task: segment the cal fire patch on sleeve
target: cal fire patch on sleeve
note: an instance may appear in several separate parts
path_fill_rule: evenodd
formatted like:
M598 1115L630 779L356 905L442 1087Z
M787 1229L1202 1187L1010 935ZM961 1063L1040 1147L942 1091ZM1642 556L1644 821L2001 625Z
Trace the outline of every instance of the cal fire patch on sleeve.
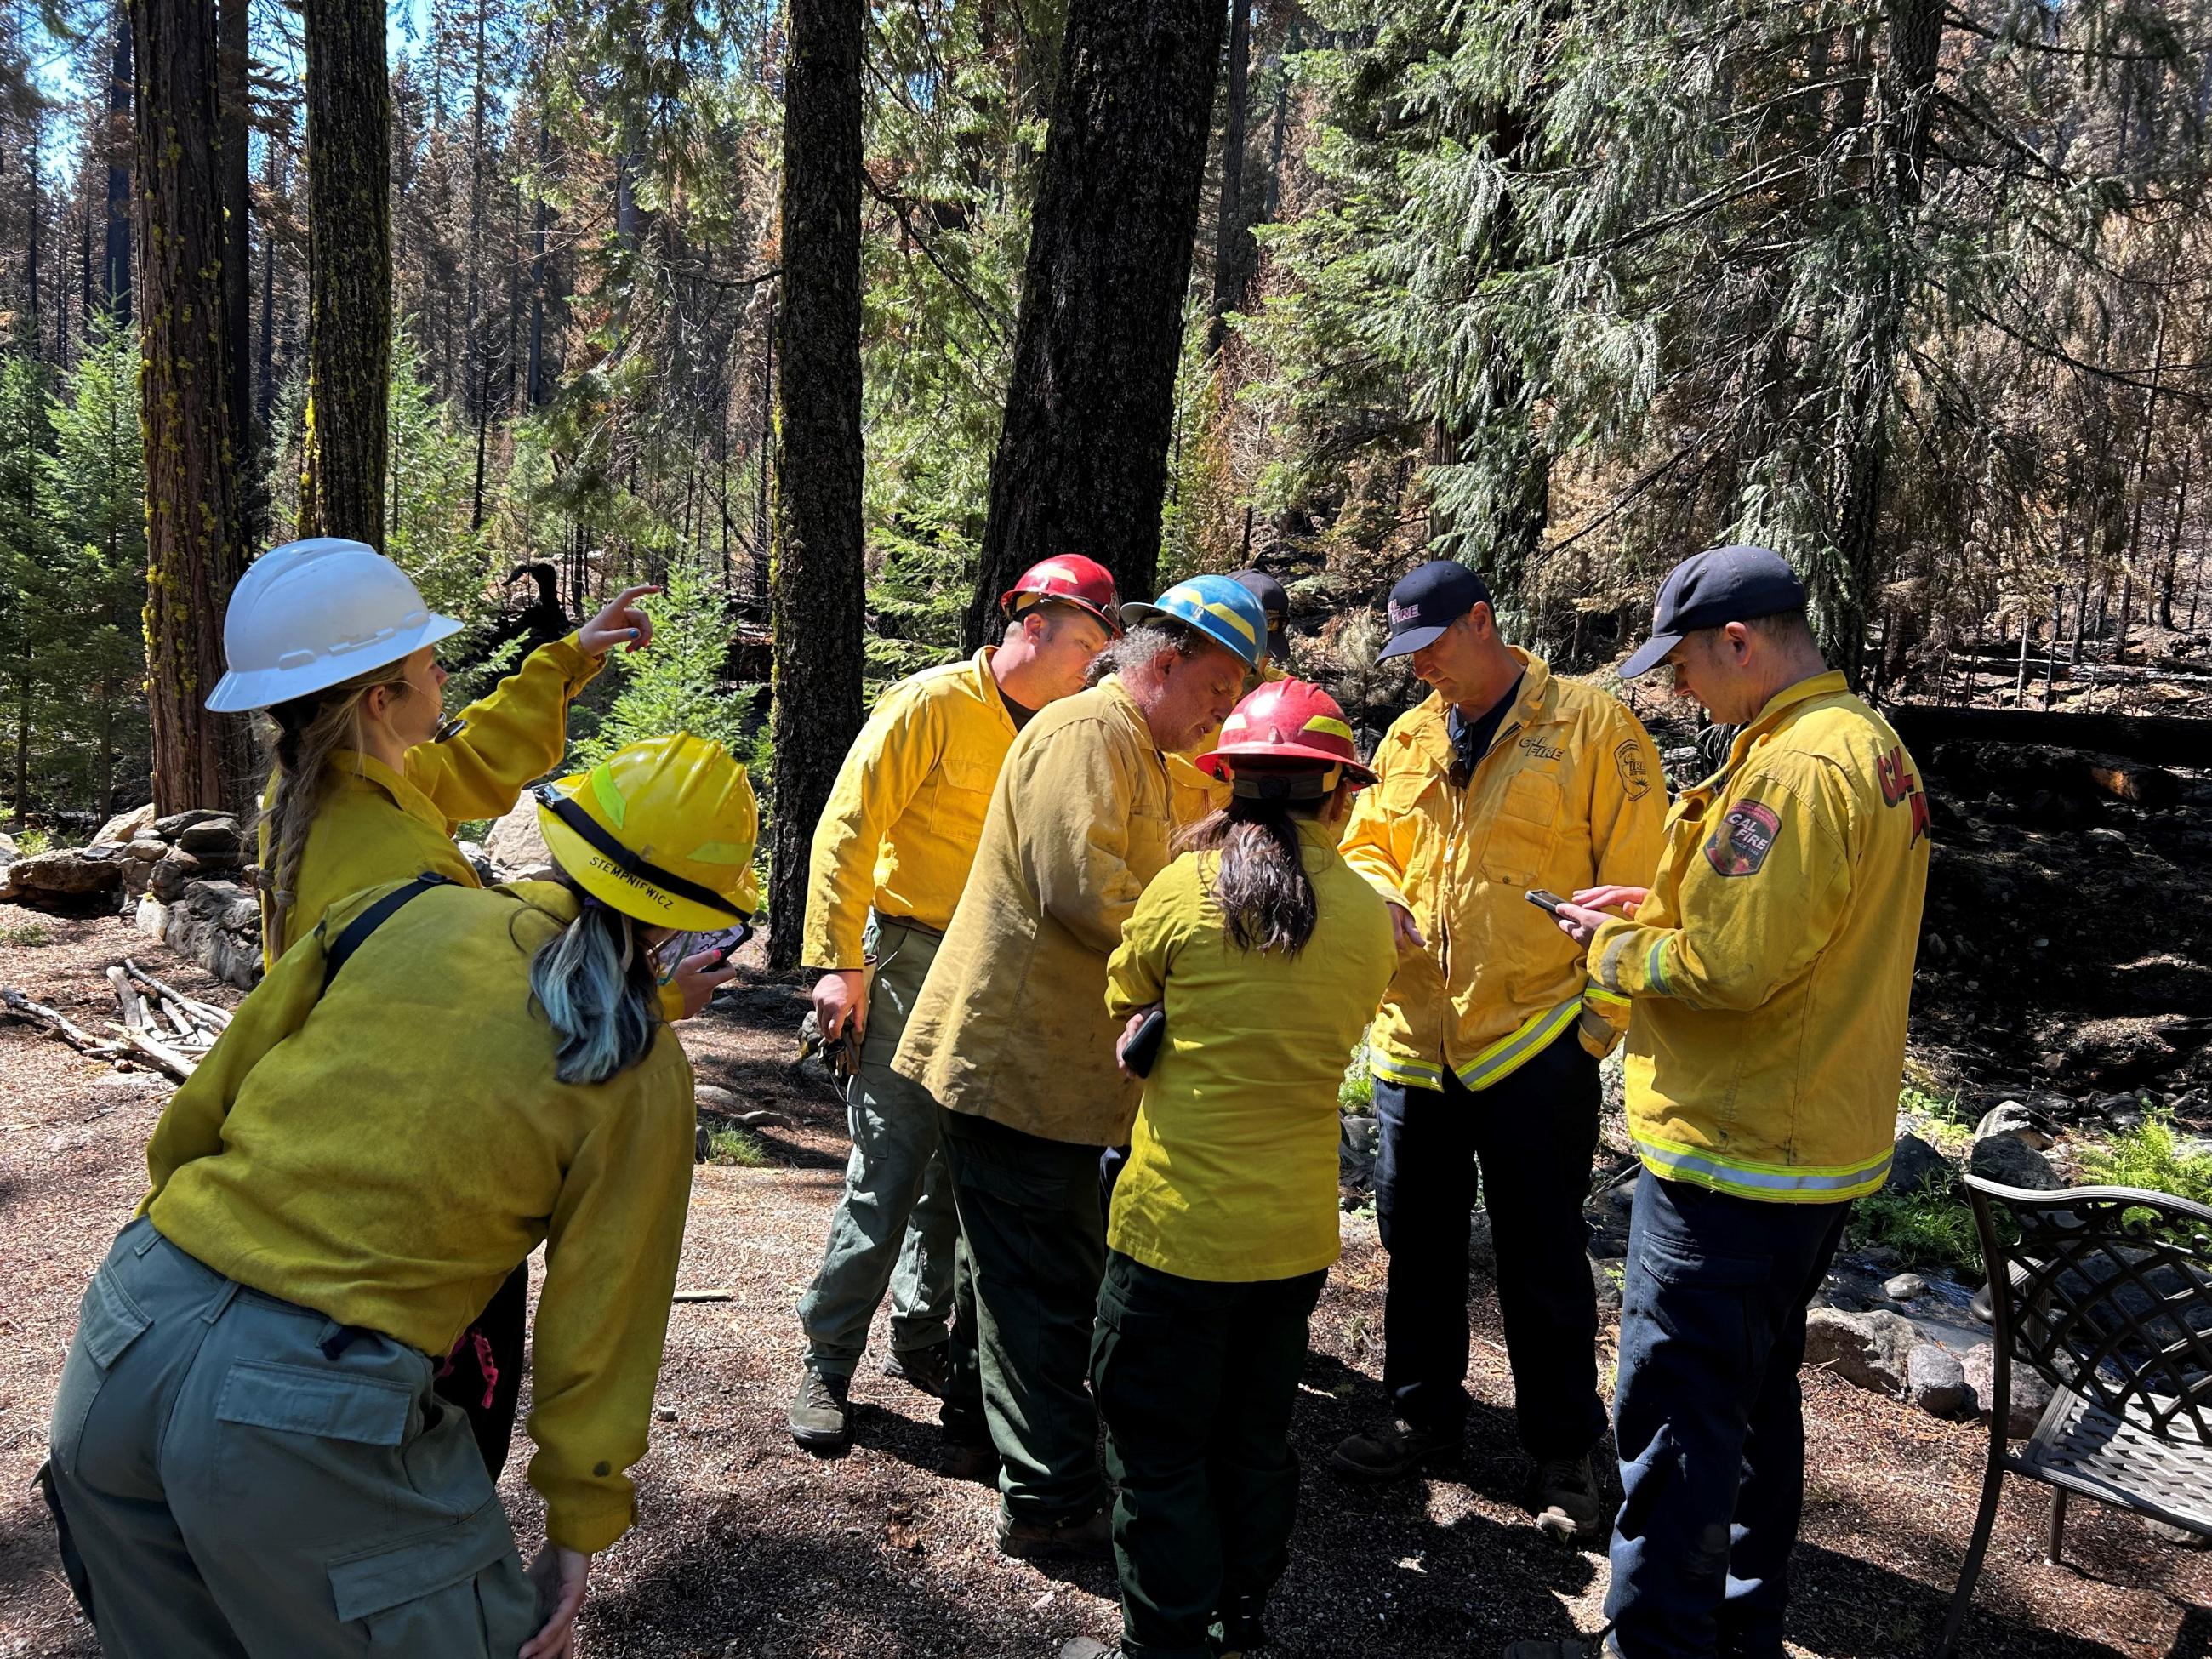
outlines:
M1622 740L1614 751L1614 758L1627 799L1632 802L1641 800L1650 790L1650 779L1639 745L1633 738Z
M1717 873L1723 878L1749 876L1758 873L1779 836L1781 825L1773 809L1759 801L1743 801L1731 807L1705 846L1705 856Z

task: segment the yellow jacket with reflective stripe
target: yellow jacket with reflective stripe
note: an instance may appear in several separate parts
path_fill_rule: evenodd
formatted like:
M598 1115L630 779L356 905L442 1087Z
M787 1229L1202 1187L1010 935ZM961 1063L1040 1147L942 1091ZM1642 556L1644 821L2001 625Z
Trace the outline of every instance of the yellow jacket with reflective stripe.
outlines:
M513 808L525 786L557 768L566 750L566 712L571 700L599 672L604 659L584 653L574 636L540 647L482 700L463 710L453 736L409 749L403 773L349 750L335 750L326 769L326 785L297 869L283 933L287 941L305 938L335 903L366 888L434 872L465 886L482 884L452 837L465 820L500 817ZM270 896L262 894L264 970L276 964ZM262 869L273 879L265 819L258 838Z
M562 1084L555 1078L557 1039L532 997L528 970L534 951L576 915L576 897L559 884L528 883L485 890L456 885L425 891L386 920L324 990L325 945L387 886L343 901L282 958L165 1109L147 1149L151 1188L144 1209L162 1235L215 1270L253 1288L391 1337L441 1359L516 1265L544 1242L547 1273L533 1322L531 1484L545 1498L551 1539L586 1553L606 1547L631 1524L634 1491L625 1472L643 1453L688 1206L695 1132L692 1074L679 1042L664 1025L641 1062L599 1085Z
M1592 977L1634 1000L1626 1060L1628 1124L1646 1165L1658 1175L1748 1198L1777 1201L1834 1202L1878 1189L1891 1160L1915 957L1929 859L1927 808L1915 764L1888 724L1847 690L1841 673L1823 673L1778 694L1737 738L1722 771L1682 795L1668 820L1664 860L1635 920L1609 920L1591 940Z
M1106 964L1141 893L1168 861L1170 793L1166 770L1141 712L1115 676L1039 711L1014 741L1001 769L966 889L905 1027L892 1066L952 1110L982 1116L1042 1138L1099 1147L1126 1143L1137 1104L1137 1085L1119 1074L1113 1053L1118 1026L1105 1012Z
M802 961L808 967L855 969L864 965L862 940L869 909L940 933L949 925L969 874L998 773L1017 732L989 667L996 647L986 646L970 659L925 670L886 690L846 757L812 839Z
M1392 933L1384 904L1333 850L1334 830L1310 821L1298 826L1304 865L1316 892L1316 929L1296 957L1238 948L1212 894L1218 854L1182 854L1146 887L1110 961L1105 1005L1115 1027L1147 1004L1164 1001L1166 1040L1144 1088L1129 1158L1115 1188L1108 1236L1112 1247L1165 1273L1207 1281L1248 1282L1296 1276L1325 1267L1338 1257L1338 1093L1346 1057L1394 970Z
M1428 944L1403 956L1370 1033L1370 1058L1376 1075L1409 1086L1440 1089L1447 1068L1468 1089L1484 1089L1510 1073L1576 1024L1587 1050L1601 1056L1613 1047L1627 1017L1625 1000L1588 991L1582 953L1548 915L1523 896L1533 887L1564 895L1598 884L1646 884L1658 859L1664 801L1659 759L1639 721L1619 700L1589 685L1553 676L1542 660L1515 649L1525 667L1519 695L1465 786L1455 785L1448 706L1437 693L1394 723L1374 756L1378 783L1361 793L1341 842L1345 860L1386 897L1413 913Z

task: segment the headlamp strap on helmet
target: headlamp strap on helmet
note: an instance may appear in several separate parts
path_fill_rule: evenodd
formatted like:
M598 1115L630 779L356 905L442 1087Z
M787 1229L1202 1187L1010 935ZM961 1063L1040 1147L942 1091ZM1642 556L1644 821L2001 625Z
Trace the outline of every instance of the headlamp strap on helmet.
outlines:
M552 784L540 786L538 799L564 825L619 870L676 897L750 921L750 916L731 903L727 898L701 884L686 880L643 858L625 847Z

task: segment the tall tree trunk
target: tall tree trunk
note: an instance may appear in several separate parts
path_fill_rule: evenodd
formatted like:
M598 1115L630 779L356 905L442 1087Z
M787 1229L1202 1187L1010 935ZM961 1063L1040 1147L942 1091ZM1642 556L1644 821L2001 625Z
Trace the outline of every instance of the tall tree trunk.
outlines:
M249 0L219 0L219 91L222 203L225 221L225 313L229 372L228 392L232 430L241 471L251 476L254 447L249 300L252 274L249 214Z
M255 419L264 430L270 418L274 400L275 278L279 245L264 222L255 407ZM270 145L264 164L264 185L274 195L280 182L274 144Z
M549 209L542 193L533 194L532 250L531 267L531 304L526 398L529 407L535 410L545 402L544 368L544 280ZM542 100L538 111L538 162L542 170L550 153L550 141Z
M784 115L782 368L776 550L772 587L775 744L770 962L780 969L795 966L800 951L810 840L846 750L860 727L863 605L860 233L862 0L791 0Z
M485 82L489 0L477 0L475 17L470 188L470 237L467 258L464 406L477 420L471 527L473 532L482 527L489 386L482 359L482 289L481 275L484 200Z
M1234 0L1230 36L1226 117L1216 234L1211 317L1206 350L1209 358L1218 354L1228 336L1227 313L1242 308L1253 262L1254 243L1243 214L1243 183L1245 159L1251 0Z
M107 144L106 212L104 258L103 300L118 324L127 324L132 319L132 215L131 164L135 142L131 129L131 102L133 95L133 40L130 14L118 8L109 91Z
M1848 392L1850 438L1835 520L1833 561L1814 573L1814 591L1823 609L1824 647L1855 688L1860 683L1866 639L1881 568L1878 520L1889 456L1891 409L1907 309L1917 276L1911 246L1916 240L1932 129L1935 85L1944 18L1943 0L1895 0L1887 24L1888 60L1879 77L1883 103L1874 159L1874 191L1893 245L1876 290L1866 297L1868 319Z
M236 450L230 424L218 131L216 19L211 0L130 0L136 51L136 176L146 300L141 368L149 590L144 614L155 801L161 814L234 803L244 780L242 723L209 713L202 701L222 669L221 623L230 589L243 564L243 540L235 484Z
M27 149L27 222L26 263L28 332L33 357L43 356L40 276L39 266L40 246L40 234L43 207L40 175L40 131L34 120Z
M1223 8L1213 0L1072 0L1024 280L1011 386L992 475L990 506L976 584L963 630L972 649L994 620L996 599L1027 566L1054 554L1079 550L1105 563L1127 596L1149 595L1155 583L1181 329L1223 30Z
M382 549L385 538L392 289L389 167L391 111L385 47L385 9L380 0L306 0L306 28L309 252L308 397L298 534L346 536Z

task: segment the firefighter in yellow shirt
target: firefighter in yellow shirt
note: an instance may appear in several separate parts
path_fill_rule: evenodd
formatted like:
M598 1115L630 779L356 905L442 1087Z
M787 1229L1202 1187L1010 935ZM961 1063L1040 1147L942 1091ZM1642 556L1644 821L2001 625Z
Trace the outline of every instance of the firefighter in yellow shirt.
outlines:
M1433 694L1386 733L1373 762L1381 781L1360 798L1344 839L1345 859L1389 901L1404 952L1369 1042L1379 1131L1376 1209L1389 1263L1383 1377L1395 1419L1339 1446L1332 1467L1349 1479L1393 1480L1431 1457L1456 1455L1467 1410L1468 1237L1478 1159L1497 1260L1497 1290L1514 1380L1518 1435L1535 1465L1532 1507L1546 1533L1564 1539L1595 1532L1602 1517L1591 1454L1607 1427L1596 1371L1597 1316L1583 1210L1599 1129L1599 1059L1616 1043L1626 1002L1589 985L1582 956L1526 894L1644 878L1656 861L1663 803L1656 751L1626 706L1503 641L1481 578L1453 561L1431 561L1392 589L1385 658L1405 657Z
M1632 1000L1626 1075L1628 1125L1644 1165L1634 1198L1614 1404L1625 1498L1612 1537L1607 1638L1514 1643L1508 1659L1663 1659L1783 1653L1788 1563L1800 1519L1804 1442L1798 1381L1809 1298L1823 1282L1853 1200L1881 1188L1891 1157L1929 849L1928 811L1917 767L1892 728L1826 667L1805 620L1805 590L1785 561L1767 549L1728 546L1686 559L1660 588L1651 639L1623 668L1629 677L1670 665L1677 689L1740 731L1721 769L1677 800L1650 884L1609 884L1572 896L1559 926L1587 947L1592 978Z
M272 968L291 942L312 931L331 906L361 890L431 871L471 888L479 878L452 837L459 821L505 815L526 784L556 768L567 749L567 708L618 645L634 652L650 644L653 623L638 602L657 588L628 587L573 636L539 647L486 697L446 720L435 647L463 625L428 610L411 580L390 560L362 543L322 537L274 547L251 565L234 592L225 616L226 672L207 700L214 711L265 714L269 762L258 834L264 968ZM529 1274L519 1266L456 1346L441 1380L441 1394L466 1413L495 1478L507 1458L524 1366ZM675 966L661 992L664 1015L672 1019L698 1010L734 969L712 968L704 955Z
M819 1270L798 1305L807 1351L787 1420L794 1441L812 1450L834 1451L850 1443L849 1384L887 1286L893 1297L889 1373L934 1396L947 1394L957 1223L946 1178L934 1104L925 1090L890 1070L908 1015L965 885L999 769L1017 733L1037 710L1081 689L1087 665L1119 630L1112 575L1090 558L1064 555L1034 566L1001 599L1005 639L969 659L927 670L885 690L845 759L812 840L803 963L823 970L812 997L823 1036L835 1041L850 1026L859 1039L859 1062L847 1088L852 1151ZM946 1434L956 1448L984 1440L978 1405L963 1419L967 1389L948 1402Z
M1129 1160L1114 1190L1091 1356L1092 1388L1107 1428L1127 1653L1240 1653L1263 1642L1262 1607L1286 1564L1298 1481L1288 1431L1313 1309L1338 1249L1337 1099L1344 1057L1382 994L1395 966L1391 927L1382 901L1342 862L1335 844L1354 793L1369 781L1340 708L1316 686L1287 679L1261 687L1242 700L1200 766L1231 781L1235 793L1140 897L1109 965L1107 1010L1126 1022L1123 1054L1154 1010L1164 1014L1164 1036L1146 1074Z
M89 1284L52 1413L51 1465L59 1513L86 1571L81 1583L107 1651L181 1659L329 1659L376 1652L470 1659L549 1659L568 1652L593 1553L615 1542L635 1518L629 1468L644 1452L689 1197L695 1124L690 1067L662 1015L653 951L672 932L740 926L758 903L750 869L757 818L744 772L717 744L680 735L633 744L592 771L541 790L541 822L562 879L483 890L435 875L374 890L337 905L282 958L165 1109L147 1150L152 1190ZM530 1482L546 1501L546 1546L526 1575L506 1514L464 1419L433 1396L434 1365L496 1285L543 1242L548 1268L537 1316Z
M1001 1466L999 1548L1018 1558L1064 1548L1104 1553L1109 1534L1096 1452L1097 1415L1084 1380L1105 1241L1097 1174L1102 1149L1126 1141L1138 1099L1114 1064L1115 1030L1103 1003L1108 961L1145 886L1169 861L1170 787L1162 755L1189 748L1231 713L1262 647L1265 618L1247 592L1223 577L1206 575L1174 585L1153 602L1121 607L1129 632L1101 659L1111 670L1099 684L1045 710L1017 738L1000 771L966 891L910 1017L892 1065L935 1098L977 1304L981 1400Z

